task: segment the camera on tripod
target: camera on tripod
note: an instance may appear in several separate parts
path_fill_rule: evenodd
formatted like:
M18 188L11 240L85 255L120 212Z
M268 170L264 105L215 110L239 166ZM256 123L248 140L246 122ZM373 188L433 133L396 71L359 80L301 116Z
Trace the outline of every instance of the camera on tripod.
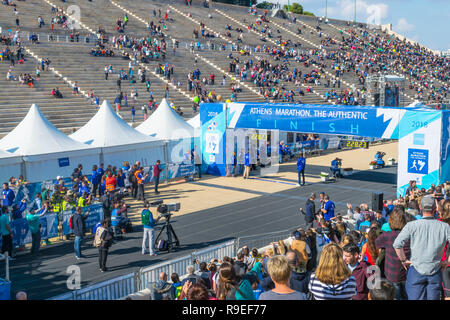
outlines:
M169 252L173 249L180 246L179 240L171 224L170 219L173 214L171 212L180 210L180 203L172 203L164 204L164 200L158 200L148 204L153 207L157 207L157 211L160 213L160 217L156 220L159 221L160 218L165 218L165 222L155 239L155 246L158 251L167 251ZM166 240L161 238L165 230Z
M158 200L151 203L150 202L150 206L155 207L157 207L157 210L160 214L162 216L172 215L172 213L170 213L174 211L177 212L180 210L181 206L179 202L177 203L170 203L164 204L164 200Z

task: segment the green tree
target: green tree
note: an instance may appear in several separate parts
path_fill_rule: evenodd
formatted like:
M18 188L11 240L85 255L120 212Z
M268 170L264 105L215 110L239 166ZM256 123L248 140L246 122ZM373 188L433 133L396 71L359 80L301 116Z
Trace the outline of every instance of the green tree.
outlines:
M284 11L288 11L297 14L302 14L303 12L303 6L298 3L294 3L290 5L290 8L288 5L284 5L283 8Z
M312 13L307 11L303 11L302 15L303 13L303 15L312 16L316 16Z

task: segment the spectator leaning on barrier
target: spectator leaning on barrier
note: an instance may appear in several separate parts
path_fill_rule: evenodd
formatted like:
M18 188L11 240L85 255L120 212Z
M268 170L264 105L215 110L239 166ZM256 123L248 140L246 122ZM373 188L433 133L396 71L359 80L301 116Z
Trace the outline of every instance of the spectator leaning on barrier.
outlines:
M422 198L420 205L422 212L423 219L408 222L397 237L393 244L397 254L405 269L408 269L406 283L406 290L409 300L440 300L442 281L442 270L446 270L450 262L450 257L445 261L441 261L445 245L450 239L450 226L443 222L439 221L434 218L435 204L435 200L432 196L428 195ZM404 250L405 245L408 240L410 241L411 255L411 259L407 260Z
M290 279L292 270L289 264L288 259L284 256L278 255L271 258L268 263L268 269L269 275L273 282L274 282L275 288L270 291L267 291L260 294L259 300L307 300L307 297L304 293L293 290L290 286Z
M164 272L160 272L159 277L157 282L152 284L150 287L151 293L151 299L154 300L174 300L175 298L173 290L171 284L167 282L167 274Z
M40 218L49 212L49 204L46 200L42 209L33 214L34 213L29 213L26 215L26 219L28 223L31 234L32 240L31 254L33 255L38 253L41 241L41 231Z
M232 264L228 262L223 262L220 267L219 274L219 282L217 288L216 297L220 300L255 300L254 292L248 280L244 280L236 275L235 270Z

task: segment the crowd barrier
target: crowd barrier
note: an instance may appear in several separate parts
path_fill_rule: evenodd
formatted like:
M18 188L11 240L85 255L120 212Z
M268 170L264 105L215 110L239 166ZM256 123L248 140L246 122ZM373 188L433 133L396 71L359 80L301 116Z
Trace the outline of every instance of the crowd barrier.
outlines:
M128 295L138 291L138 287L136 285L136 280L137 278L135 273L129 273L129 274L112 279L77 290L72 291L64 294L53 297L47 300L117 300L125 297Z
M234 257L236 254L236 240L234 239L220 244L209 247L201 250L195 251L190 254L181 257L142 268L137 272L118 277L77 290L69 292L53 297L47 300L117 300L148 287L149 283L157 282L159 273L162 271L169 275L174 272L182 275L186 273L186 269L189 265L193 265L193 261L197 259L200 261L208 261L212 258L216 258L223 259L224 255ZM193 266L198 269L198 264Z

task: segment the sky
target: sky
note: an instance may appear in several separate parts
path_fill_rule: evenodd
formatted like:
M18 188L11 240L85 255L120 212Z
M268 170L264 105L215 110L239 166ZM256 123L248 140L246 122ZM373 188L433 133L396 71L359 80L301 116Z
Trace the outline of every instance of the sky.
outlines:
M356 0L357 11L355 19L359 22L365 22L379 24L386 24L391 23L394 31L431 49L436 50L446 51L450 49L450 0ZM347 20L353 20L354 16L354 8L355 0L328 0L328 17L331 18ZM304 10L312 12L317 16L324 16L325 12L326 0L290 0L290 3L298 2L303 6ZM287 4L289 0L266 0L273 3Z

